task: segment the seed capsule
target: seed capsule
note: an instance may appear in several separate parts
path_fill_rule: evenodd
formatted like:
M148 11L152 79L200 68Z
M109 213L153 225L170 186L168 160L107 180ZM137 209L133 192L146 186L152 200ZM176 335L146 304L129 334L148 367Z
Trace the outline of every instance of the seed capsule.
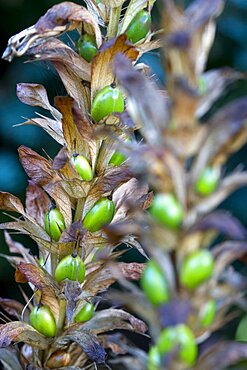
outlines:
M157 344L160 354L163 355L172 351L177 347L179 348L178 355L179 359L185 363L189 366L191 366L195 363L197 356L198 351L194 335L190 328L184 324L180 324L173 327L168 327L164 329L161 333Z
M169 293L167 283L165 278L158 264L153 261L149 261L146 266L142 275L140 283L149 301L154 305L159 305L168 301L169 299Z
M53 240L57 241L59 240L62 233L65 229L66 227L64 221L64 219L61 213L57 208L54 208L45 214L45 228L46 232L50 235Z
M103 197L94 204L93 206L88 212L84 218L83 222L83 226L91 232L95 232L99 230L105 225L109 224L112 220L114 216L115 212L115 207L114 202L106 197Z
M98 51L94 36L89 34L83 34L79 39L76 44L77 50L78 48L79 53L89 64L96 55Z
M63 281L64 279L68 279L73 281L77 281L80 283L82 283L84 279L85 275L85 267L84 263L79 256L69 255L67 256L66 256L59 262L55 271L55 280L59 282Z
M30 314L30 325L42 334L48 337L54 337L56 333L56 324L54 316L49 307L47 306L41 305L43 306L38 306L34 307Z
M166 227L171 228L175 228L179 227L183 220L183 209L179 202L176 199L173 194L169 193L159 194L155 195L152 206L151 205L150 212L152 215L158 222Z
M113 165L114 166L119 166L126 160L126 156L120 152L118 151L116 151L112 156L109 162L109 164Z
M75 317L74 321L77 322L84 322L88 321L92 318L94 311L94 305L91 303L87 302Z
M216 304L215 300L209 300L209 301L205 303L200 311L200 315L199 313L200 318L200 322L203 327L207 327L211 325L213 322L215 318L216 310Z
M94 121L98 122L105 117L115 112L119 112L119 113L123 112L124 108L124 98L119 88L114 85L110 85L112 86L107 86L105 87L97 93L93 101L91 109L91 115Z
M81 178L85 181L91 181L93 177L93 174L92 169L88 161L84 156L80 155L73 155L72 160L72 162L77 172Z
M220 173L218 169L211 167L206 167L200 175L195 184L195 188L196 192L203 196L206 196L214 192L218 185L220 176Z
M239 322L235 336L236 340L238 341L247 342L247 315L246 315L244 316L243 316L240 322Z
M150 14L146 11L145 10L141 10L132 20L129 25L126 32L128 40L132 43L134 44L141 40L142 39L144 39L150 30L151 28L151 18Z
M183 262L179 273L180 277L180 281L183 286L190 289L196 288L199 285L212 276L213 271L214 267L214 260L212 254L207 250L201 250L194 252L187 256L187 257Z

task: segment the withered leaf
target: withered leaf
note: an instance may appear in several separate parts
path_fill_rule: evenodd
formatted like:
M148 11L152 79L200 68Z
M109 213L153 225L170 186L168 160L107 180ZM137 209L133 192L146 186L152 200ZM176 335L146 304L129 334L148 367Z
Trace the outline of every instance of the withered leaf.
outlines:
M155 145L156 146L162 143L163 132L167 125L169 117L168 99L161 94L153 83L147 77L142 75L139 71L136 71L129 60L123 54L116 54L114 61L114 71L119 82L128 96L128 111L133 121L135 122L136 126L141 128L141 131L147 142Z
M130 44L127 40L126 35L120 35L117 39L113 39L103 44L100 49L98 53L92 62L92 70L91 93L91 99L93 99L96 93L104 87L111 84L114 80L114 76L112 70L112 63L116 54L121 53L125 55L128 59L133 60L137 59L138 53L134 46Z
M32 216L32 217L37 223L43 227L44 227L44 218L45 214L49 209L50 204L50 200L48 196L44 191L44 190L37 185L32 181L29 181L28 188L27 186L26 193L26 211L28 215Z
M190 231L193 232L199 230L205 231L211 229L216 229L221 233L230 237L234 239L245 239L247 235L247 231L237 218L234 217L230 214L224 211L218 210L203 217L192 227Z
M77 240L79 239L77 238L83 238L84 236L87 232L82 226L82 225L81 221L77 221L73 223L72 223L69 228L64 231L61 236L60 241L60 242L64 243L73 242Z
M21 145L18 149L20 160L23 167L28 176L38 185L43 186L47 185L47 184L54 179L55 173L52 169L50 163L45 158L41 156L31 149Z
M122 310L110 308L110 309L103 310L96 312L92 319L83 325L83 329L90 330L95 333L98 334L102 333L116 329L124 329L140 333L142 334L146 332L147 328L146 324L142 321L136 318L132 315Z
M38 289L42 291L42 295L41 299L43 304L49 306L55 317L58 318L59 316L59 305L56 297L59 292L59 288L55 282L49 274L40 268L32 264L28 263L22 263L17 267L17 271L21 273L29 283L31 283ZM16 275L16 279L17 277L20 275Z
M23 368L20 363L19 361L19 357L18 352L16 349L9 347L7 348L0 348L0 355L1 363L3 364L4 368L8 369L23 370Z
M64 167L68 160L68 154L67 147L64 146L58 153L54 158L53 162L52 169L57 170L59 170Z
M104 349L100 344L97 338L94 334L87 332L83 330L78 331L76 330L69 330L67 334L65 336L61 337L57 340L57 343L62 346L68 344L66 343L74 342L78 344L91 360L96 362L97 363L104 363L105 361L106 354Z
M34 261L34 259L30 253L30 250L22 245L22 244L12 239L8 232L5 229L4 234L5 240L8 246L10 253L23 255L21 256L23 257L23 261L33 263Z
M25 215L25 213L24 208L19 198L7 192L0 192L0 209L6 211L11 211L19 213L23 215Z
M239 259L247 253L247 242L245 241L226 241L214 247L213 252L214 255L216 260L215 265L214 271L214 275L217 276L230 264L238 259Z
M24 322L14 321L0 326L0 347L7 347L13 342L23 342L29 344L35 348L38 348L43 350L47 348L49 345L50 340L45 337L38 332L31 326Z
M65 144L65 140L64 140L62 131L61 122L59 122L48 117L41 116L44 118L32 118L18 125L18 126L27 125L35 125L42 128L43 129L55 140L60 144L63 145Z
M57 121L61 121L61 116L60 112L50 105L45 87L39 84L20 83L18 84L17 85L17 91L16 89L17 96L22 103L27 104L33 106L38 106L50 111L53 116Z
M241 360L247 359L247 343L232 342L222 342L218 344L215 344L204 353L199 359L195 367L195 370L204 370L213 369L222 370L229 366L237 363Z
M17 318L18 319L20 319L22 312L23 308L24 308L23 304L13 299L4 298L0 298L0 304L1 308L5 310L8 314Z

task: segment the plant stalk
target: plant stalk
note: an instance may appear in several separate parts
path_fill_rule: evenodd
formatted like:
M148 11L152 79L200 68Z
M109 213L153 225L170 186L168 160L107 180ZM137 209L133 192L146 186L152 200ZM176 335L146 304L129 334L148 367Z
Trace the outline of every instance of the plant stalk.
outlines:
M108 26L108 30L107 35L108 39L110 39L116 36L118 31L119 22L121 11L121 6L117 7L112 7L110 11L110 17Z

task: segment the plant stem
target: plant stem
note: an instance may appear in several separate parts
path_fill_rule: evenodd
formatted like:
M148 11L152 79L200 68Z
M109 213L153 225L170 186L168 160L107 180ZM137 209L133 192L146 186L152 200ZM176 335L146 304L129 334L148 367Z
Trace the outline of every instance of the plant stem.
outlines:
M75 213L74 220L74 221L78 221L81 220L82 216L82 212L85 201L85 198L81 198L79 199L78 199Z
M112 7L110 11L110 17L108 26L108 30L107 35L108 39L115 37L117 35L119 22L121 11L121 6L117 7Z

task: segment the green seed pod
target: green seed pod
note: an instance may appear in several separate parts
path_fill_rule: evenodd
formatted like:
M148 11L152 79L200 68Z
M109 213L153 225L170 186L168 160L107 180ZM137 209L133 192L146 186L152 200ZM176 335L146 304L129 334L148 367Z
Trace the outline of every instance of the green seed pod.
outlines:
M247 315L245 315L241 320L239 323L235 336L236 340L238 341L247 342Z
M107 86L105 87L97 93L93 101L91 109L91 115L93 119L95 122L99 122L101 120L105 117L115 112L119 112L119 113L123 112L124 108L124 98L119 88L114 85L110 85L112 86Z
M72 160L73 165L75 168L80 177L85 181L91 181L93 177L93 174L92 169L88 161L84 156L80 155L73 155Z
M119 166L126 160L126 156L120 152L118 151L116 151L112 156L109 162L109 164L113 165L114 166Z
M214 267L214 260L212 254L207 250L199 250L192 253L186 257L181 266L179 274L180 276L180 281L183 286L187 288L191 289L195 288L212 276L213 271Z
M206 196L214 192L218 185L220 177L220 173L218 169L211 167L206 167L200 175L197 180L195 184L195 189L197 193L203 196Z
M165 193L163 194L159 194L155 195L152 206L151 205L150 212L151 214L158 222L166 227L174 229L179 227L183 220L183 215L184 215L182 206L177 201L173 194L169 193Z
M99 199L88 212L84 218L83 222L83 226L91 232L95 232L99 230L104 226L110 223L112 220L114 216L115 212L115 207L114 202L106 197L102 197L104 198Z
M143 289L149 301L154 305L159 305L168 301L169 299L169 293L167 284L166 279L163 274L158 264L154 261L149 261L146 266L143 273L140 281L142 289Z
M69 255L61 259L61 260L58 264L55 271L55 280L59 282L63 281L64 279L68 279L73 281L77 281L80 283L82 283L84 279L85 275L85 267L84 263L79 256Z
M44 305L42 306L38 306L34 307L30 314L30 322L31 326L41 333L47 337L54 337L56 333L56 324L54 316L49 307Z
M148 370L158 370L161 366L161 356L159 350L157 346L152 346L149 351L148 356Z
M150 13L144 10L141 10L132 20L129 25L126 32L128 40L132 43L134 44L141 40L142 39L144 39L150 30L151 28L151 18Z
M200 322L202 327L206 327L210 326L213 322L215 318L216 312L216 304L215 300L210 300L206 303L205 303L200 311L200 315L199 313L200 318Z
M78 40L76 43L76 46L81 57L82 56L89 64L96 55L98 51L97 44L96 46L95 38L93 35L87 34L83 34Z
M64 219L61 213L57 208L54 208L45 214L45 228L46 232L50 235L53 240L57 241L59 240L62 233L65 229L66 227L64 221Z
M176 347L178 347L178 358L182 361L189 366L192 366L195 362L197 357L198 349L195 340L194 334L188 326L184 324L179 324L179 325L172 327L165 328L161 333L158 341L157 346L161 355L165 355L171 351Z
M91 303L87 302L83 307L78 313L75 317L74 321L77 322L84 322L88 321L92 318L94 311L94 305Z

